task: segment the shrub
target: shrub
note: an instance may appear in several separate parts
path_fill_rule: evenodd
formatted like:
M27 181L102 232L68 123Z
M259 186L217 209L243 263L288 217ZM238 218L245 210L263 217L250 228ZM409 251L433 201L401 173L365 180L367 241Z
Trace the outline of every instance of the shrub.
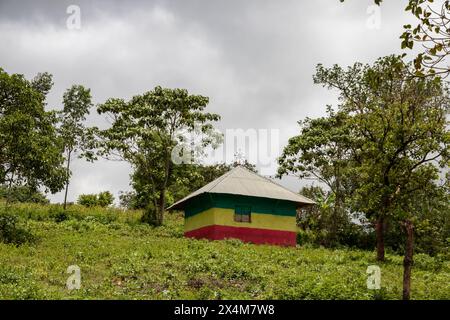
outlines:
M49 214L50 218L54 220L56 222L62 222L67 220L71 217L69 217L69 213L60 206L51 206L49 210Z
M86 207L93 207L97 205L97 195L95 194L83 194L78 197L77 203Z
M105 191L98 194L84 194L80 195L77 201L77 203L86 207L95 207L93 206L107 207L113 204L114 198L114 197L109 191Z
M27 230L22 228L18 226L18 218L15 216L5 211L0 211L0 241L6 243L10 243L18 245L28 242L31 242L35 240L34 236Z
M112 205L114 201L114 196L109 191L105 191L98 194L97 199L97 205L101 206L102 207L106 207Z

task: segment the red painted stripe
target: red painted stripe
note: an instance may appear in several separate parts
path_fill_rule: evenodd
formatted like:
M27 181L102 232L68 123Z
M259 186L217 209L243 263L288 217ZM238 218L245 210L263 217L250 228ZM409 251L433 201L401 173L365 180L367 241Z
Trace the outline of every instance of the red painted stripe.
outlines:
M200 239L204 238L212 240L221 240L229 238L234 238L239 239L245 242L249 242L257 244L269 244L289 246L296 246L296 232L272 230L252 228L236 227L213 225L186 232L184 236L188 237Z

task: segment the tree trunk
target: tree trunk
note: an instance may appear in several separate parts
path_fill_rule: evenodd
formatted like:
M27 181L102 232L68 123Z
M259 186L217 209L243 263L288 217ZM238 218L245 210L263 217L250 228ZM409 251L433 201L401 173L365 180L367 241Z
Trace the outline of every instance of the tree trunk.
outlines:
M66 210L67 204L67 199L69 183L69 177L66 183L65 192L64 200L63 209ZM68 173L70 169L71 153L71 152L68 152L67 167L67 171Z
M385 259L385 253L384 236L384 232L385 220L383 216L381 216L377 219L376 224L376 236L377 256L377 261L384 261Z
M157 215L157 222L158 226L162 225L166 202L165 195L165 189L164 189L160 191L159 202L158 210Z
M403 279L403 300L410 300L411 275L411 273L413 262L413 244L414 240L413 233L413 225L410 220L406 220L404 224L405 229L407 237L405 254L403 264L404 268Z

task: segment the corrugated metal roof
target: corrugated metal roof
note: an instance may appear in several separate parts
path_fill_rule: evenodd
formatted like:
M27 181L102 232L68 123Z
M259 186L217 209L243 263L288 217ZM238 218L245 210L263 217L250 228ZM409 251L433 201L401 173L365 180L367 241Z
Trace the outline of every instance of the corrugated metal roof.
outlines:
M232 194L268 198L291 201L301 204L314 204L314 201L293 192L267 178L259 175L249 170L242 166L238 166L196 191L169 207L167 210L182 209L185 202L190 199L204 193L213 193Z

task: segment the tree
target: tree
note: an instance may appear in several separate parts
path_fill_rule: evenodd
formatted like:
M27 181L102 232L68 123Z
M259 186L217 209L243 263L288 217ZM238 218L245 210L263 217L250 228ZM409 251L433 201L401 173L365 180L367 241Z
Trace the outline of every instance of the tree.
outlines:
M438 173L435 167L429 164L420 167L406 180L403 186L403 192L399 192L397 201L394 207L396 211L396 217L404 231L406 236L405 243L405 254L403 262L404 267L403 282L403 300L410 300L411 276L413 261L413 255L416 235L420 232L423 227L429 220L435 218L432 216L438 215L441 208L445 208L447 217L449 210L449 191L447 185L438 185Z
M204 148L210 145L214 146L219 137L214 134L211 122L219 120L219 115L211 113L203 112L210 99L200 95L190 95L187 90L156 87L154 90L135 96L129 102L122 99L110 99L98 107L98 113L103 114L108 114L112 121L112 126L104 130L98 130L97 134L99 138L100 156L118 158L129 162L133 168L133 179L142 185L139 187L147 193L145 204L147 208L144 218L146 222L157 226L162 224L164 211L167 203L166 194L168 188L176 182L173 174L176 167L191 163L202 154ZM193 139L188 139L190 134Z
M220 163L211 165L206 165L198 163L194 163L192 164L186 164L182 166L174 166L172 173L172 176L175 182L167 188L167 205L170 205L202 187L208 183L218 178L232 169L235 164L229 165L224 163ZM145 187L149 185L144 178L146 177L139 174L140 170L135 170L134 174L131 176L133 189L135 191L122 192L119 197L121 206L130 209L144 209L146 203L151 202L151 192Z
M67 173L63 166L64 159L62 155L62 141L56 133L55 125L57 121L56 113L45 111L46 101L46 96L52 86L52 77L47 73L39 74L31 81L26 80L22 75L15 74L9 75L0 68L0 184L7 185L10 190L15 185L25 185L35 191L40 187L44 187L46 191L57 192L62 189L67 179Z
M345 173L349 165L349 157L354 146L348 125L347 126L348 115L342 112L335 113L329 106L326 117L315 119L306 118L304 121L299 121L300 128L300 135L294 137L289 140L288 144L284 149L279 161L278 177L285 175L295 175L300 178L313 178L326 185L331 191L331 196L334 199L330 216L330 221L328 230L330 234L330 242L337 243L337 238L338 228L347 223L349 218L348 213L345 207L345 193L349 190L348 185L349 179L347 179Z
M407 234L404 268L404 299L409 298L409 288L412 258L414 219L420 219L416 199L421 195L423 200L437 188L436 182L440 169L448 168L450 135L447 129L448 122L446 118L450 102L448 89L439 77L411 78L409 69L412 65L405 65L399 56L390 56L377 60L373 66L357 64L345 71L337 66L327 69L319 65L314 80L325 87L338 89L341 101L340 110L350 115L348 122L353 133L355 146L350 174L356 178L352 193L352 206L355 211L363 212L369 217L376 219L377 241L377 260L384 260L384 231L387 220L399 221Z
M92 106L90 89L87 89L80 85L74 85L64 93L63 100L64 107L60 115L61 122L59 130L61 136L64 142L64 148L66 159L66 165L67 175L71 175L70 166L73 154L80 150L84 149L84 142L86 138L86 128L83 123L86 119ZM68 178L65 186L64 205L63 205L66 210L69 183L69 179Z
M0 185L0 199L4 199L10 202L33 203L48 204L49 200L45 196L43 193L38 190L33 189L28 186L14 186L10 188Z

